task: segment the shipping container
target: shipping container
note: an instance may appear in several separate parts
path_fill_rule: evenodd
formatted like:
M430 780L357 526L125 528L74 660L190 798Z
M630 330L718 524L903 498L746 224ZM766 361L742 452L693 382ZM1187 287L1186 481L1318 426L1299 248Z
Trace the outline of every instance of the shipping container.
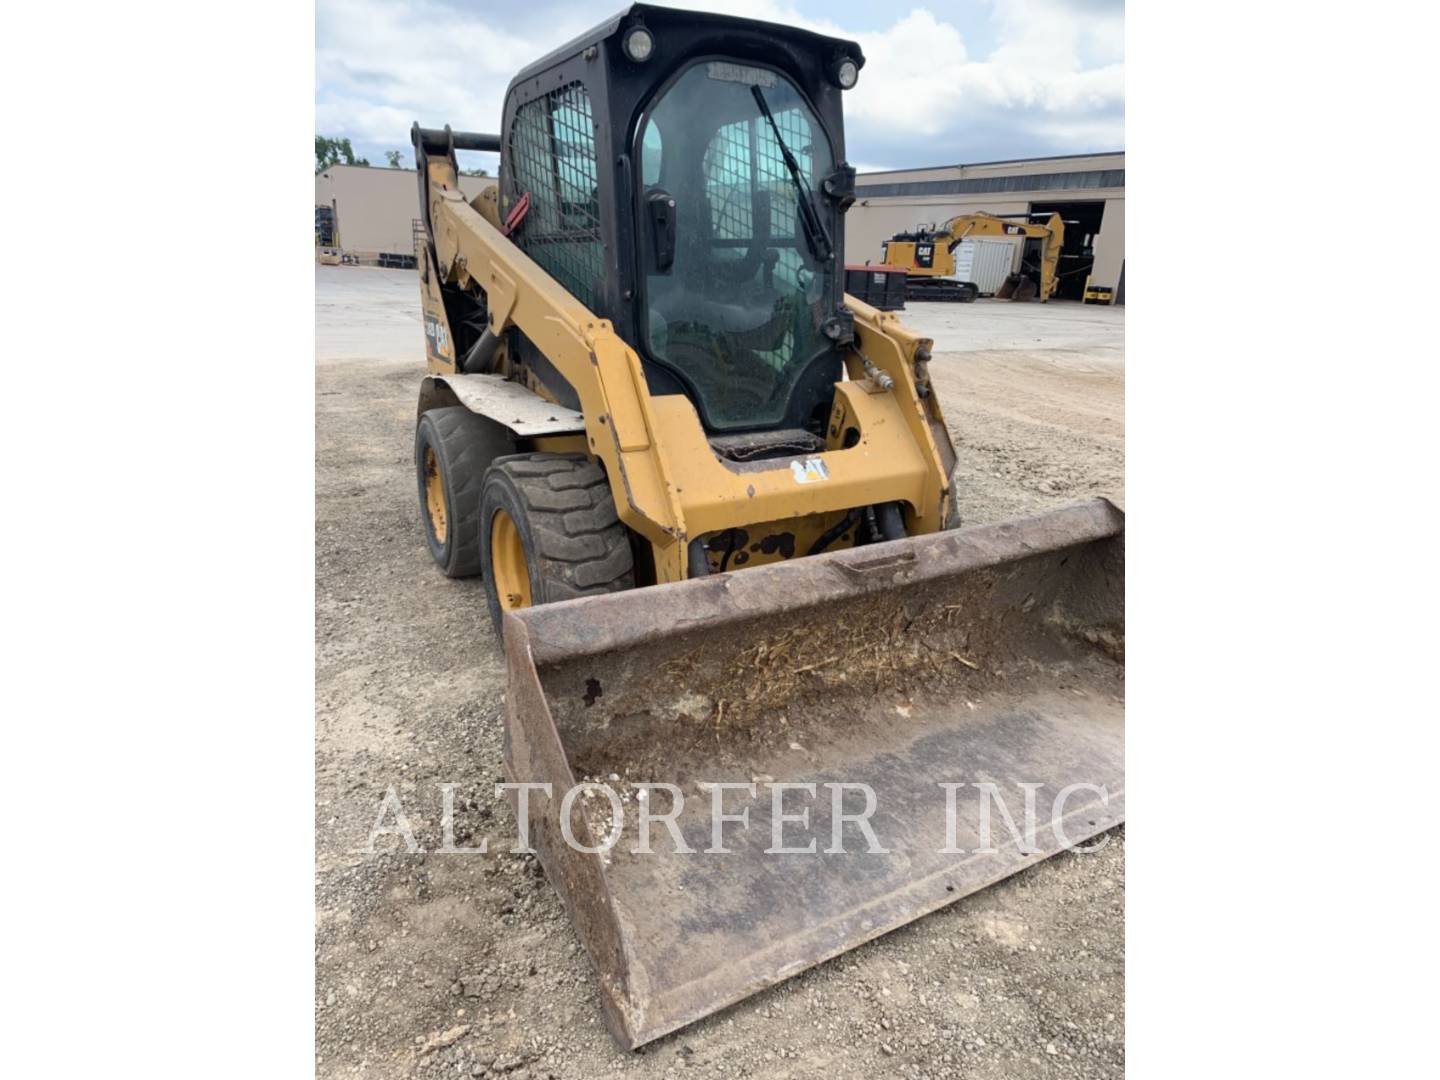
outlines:
M1017 244L1011 239L987 238L964 238L955 251L955 279L964 282L970 282L977 286L981 296L993 296L1004 282L1007 276L1013 272L1016 258Z

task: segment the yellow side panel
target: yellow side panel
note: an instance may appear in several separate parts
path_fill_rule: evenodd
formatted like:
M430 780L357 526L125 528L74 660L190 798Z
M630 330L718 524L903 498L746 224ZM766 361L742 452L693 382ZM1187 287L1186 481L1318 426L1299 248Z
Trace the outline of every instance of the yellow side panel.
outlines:
M441 296L439 279L427 245L417 242L417 265L421 268L418 276L422 302L427 368L430 373L453 373L456 369L455 346Z

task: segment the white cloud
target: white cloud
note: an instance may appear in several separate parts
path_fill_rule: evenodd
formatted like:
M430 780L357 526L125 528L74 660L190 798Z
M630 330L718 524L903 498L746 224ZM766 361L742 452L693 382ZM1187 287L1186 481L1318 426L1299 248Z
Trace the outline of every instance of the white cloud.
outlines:
M990 59L999 64L1036 72L1077 71L1083 66L1082 57L1088 55L1101 65L1123 60L1123 6L1103 3L1072 3L1065 0L992 0L992 23L996 26L998 44Z
M595 21L583 10L557 10L555 18L520 35L496 25L492 13L474 8L461 10L433 0L318 0L316 64L317 90L316 120L318 132L409 151L409 127L416 120L429 127L449 123L458 129L498 130L504 93L512 74L527 63L578 34Z
M883 31L854 33L831 22L809 19L779 0L738 0L722 4L677 3L672 6L699 7L789 24L858 41L867 59L859 86L846 99L847 140L850 157L884 161L887 168L1002 157L1016 153L1007 146L1029 146L1028 154L1123 148L1124 61L1123 4L1081 0L988 0L995 45L987 56L976 56L956 26L924 6L897 12L894 22Z
M1016 152L1008 147L1030 145L1033 154L1047 153L1047 144L1073 151L1077 139L1056 140L1054 133L1072 124L1104 140L1085 149L1114 149L1123 145L1124 59L1087 69L1082 65L1082 53L1120 56L1124 32L1117 22L1101 49L1091 43L1098 29L1087 22L1087 14L1068 5L1040 0L1003 0L993 7L997 47L983 58L971 55L958 30L926 10L913 11L883 32L857 35L868 60L860 83L846 108L850 145L862 148L867 141L917 147L907 161L891 161L891 166L1002 157ZM985 141L1006 144L987 153Z
M980 56L955 23L925 6L899 11L884 31L853 33L834 23L806 18L785 0L740 0L710 4L692 2L674 4L790 24L859 41L868 59L858 87L846 96L848 156L887 167L1122 148L1124 94L1123 5L1086 0L987 0L993 48ZM536 3L502 14L491 8L458 7L436 0L319 0L317 11L317 130L362 142L398 148L407 146L409 122L493 130L499 125L504 90L516 70L599 21L596 7L570 0Z

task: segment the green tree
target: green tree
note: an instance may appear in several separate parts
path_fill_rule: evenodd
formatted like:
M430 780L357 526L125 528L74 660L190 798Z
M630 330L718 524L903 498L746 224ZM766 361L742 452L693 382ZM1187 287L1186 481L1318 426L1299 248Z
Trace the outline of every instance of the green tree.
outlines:
M490 174L486 168L481 167L474 169L460 169L461 175L476 177L489 177Z
M385 151L388 163L391 168L403 168L403 153L397 150Z
M370 163L367 159L356 157L349 138L332 138L316 134L315 139L316 173L337 164L343 164L369 167Z

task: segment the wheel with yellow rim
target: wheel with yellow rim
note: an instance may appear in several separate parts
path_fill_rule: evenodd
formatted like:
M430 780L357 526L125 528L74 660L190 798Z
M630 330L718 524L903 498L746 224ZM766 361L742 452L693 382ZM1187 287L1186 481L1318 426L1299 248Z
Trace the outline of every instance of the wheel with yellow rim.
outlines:
M600 465L580 455L530 453L497 459L486 474L480 505L480 534L487 600L497 634L501 632L505 611L634 587L633 557L628 530L619 522L607 477Z
M533 597L529 573L529 564L518 527L509 513L503 508L497 508L491 519L490 549L495 592L502 611L531 606Z
M479 528L480 502L486 471L495 459L514 453L514 444L505 428L458 405L424 412L417 426L415 456L421 520L430 553L441 570L449 577L468 577L482 572L483 566Z

